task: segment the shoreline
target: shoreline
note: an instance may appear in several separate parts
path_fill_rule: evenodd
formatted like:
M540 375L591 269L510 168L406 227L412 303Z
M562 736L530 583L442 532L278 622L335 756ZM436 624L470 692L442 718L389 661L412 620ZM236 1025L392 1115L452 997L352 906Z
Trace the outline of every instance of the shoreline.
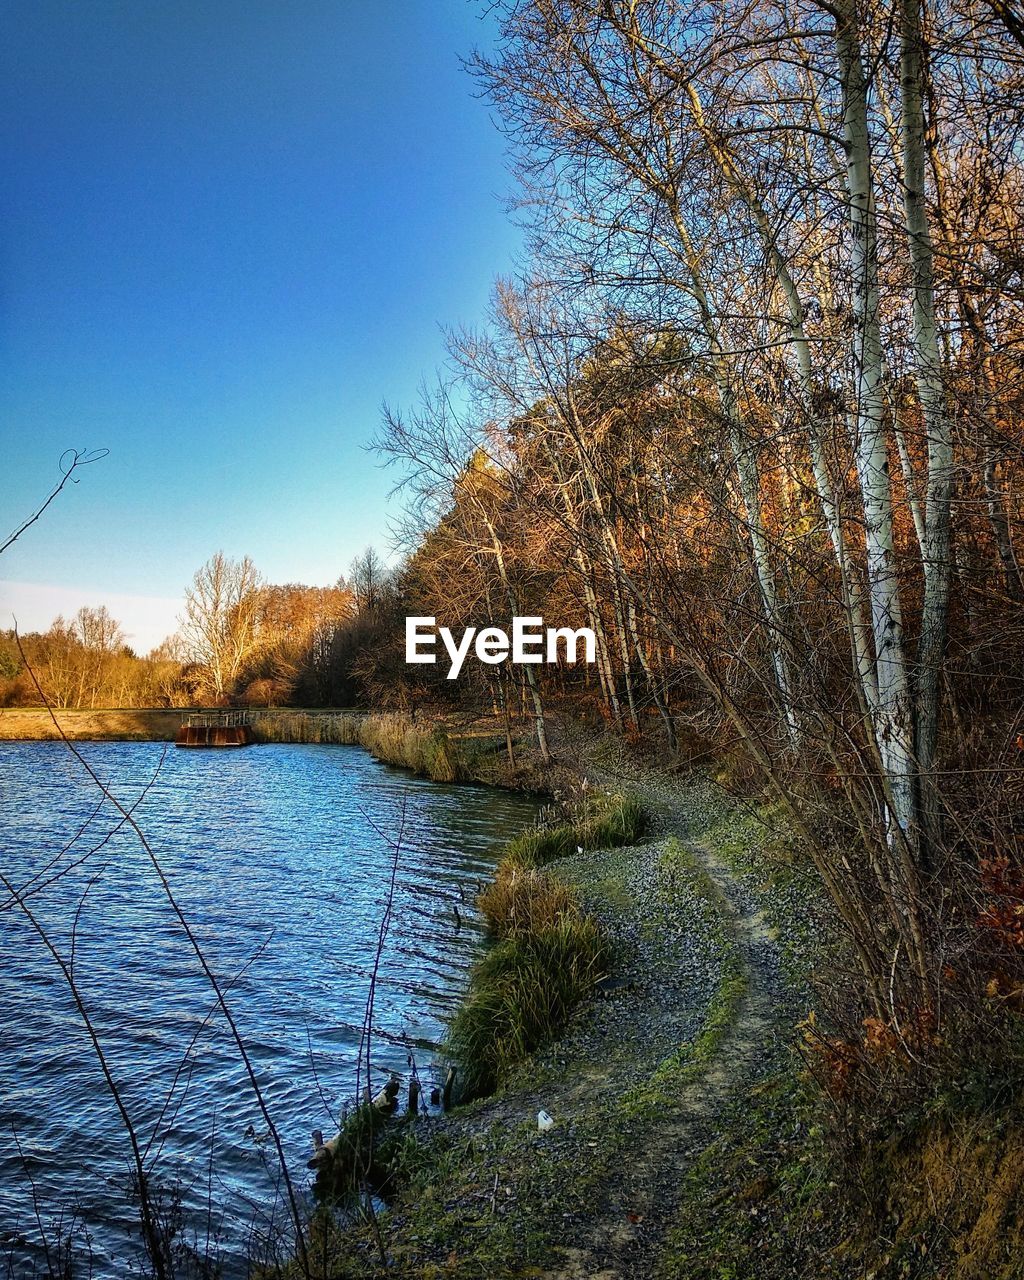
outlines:
M673 778L641 765L611 770L580 761L572 772L597 787L629 791L644 803L653 825L639 843L572 853L544 867L578 893L583 908L597 918L612 951L608 976L579 1007L559 1037L542 1045L490 1094L440 1116L399 1123L416 1152L380 1225L392 1266L398 1274L541 1276L556 1280L659 1274L668 1257L682 1202L675 1180L680 1153L705 1151L734 1099L782 1068L799 1007L787 980L790 939L777 937L762 916L762 903L710 847L717 837L752 838L749 820L708 778ZM327 1246L345 1276L381 1274L369 1228L354 1224ZM537 1126L543 1112L555 1121L546 1132ZM298 1275L289 1267L273 1276Z
M178 708L54 708L54 714L68 738L75 741L174 741L177 731L189 715L225 710L221 708L182 707ZM0 708L0 741L60 741L61 737L48 710L42 707ZM315 721L332 721L341 717L364 717L370 713L339 708L260 708L249 711L255 722L262 723L302 716Z

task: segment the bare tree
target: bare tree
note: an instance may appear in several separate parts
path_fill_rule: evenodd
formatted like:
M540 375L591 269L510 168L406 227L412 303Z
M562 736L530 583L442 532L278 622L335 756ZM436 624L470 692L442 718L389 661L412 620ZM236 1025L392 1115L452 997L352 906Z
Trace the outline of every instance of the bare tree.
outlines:
M197 571L185 597L185 614L180 620L182 638L190 659L206 670L210 690L219 702L228 695L247 658L259 643L258 620L262 579L249 556L236 561L218 552Z

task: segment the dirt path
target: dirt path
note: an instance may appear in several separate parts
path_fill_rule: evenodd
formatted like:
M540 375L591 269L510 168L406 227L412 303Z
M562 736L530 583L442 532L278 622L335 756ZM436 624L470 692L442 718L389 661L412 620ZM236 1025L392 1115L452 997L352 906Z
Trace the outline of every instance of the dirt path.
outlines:
M457 1109L437 1123L438 1161L424 1182L420 1197L394 1205L388 1226L398 1274L421 1277L429 1267L461 1277L546 1275L547 1280L649 1280L657 1275L669 1231L677 1225L685 1172L714 1139L727 1105L778 1064L777 1047L787 1041L794 1014L781 973L781 952L749 892L710 847L721 831L742 832L735 803L707 780L587 762L586 743L560 751L575 767L566 771L566 786L578 787L581 769L590 786L629 790L643 799L654 819L649 837L639 845L579 853L551 865L551 870L571 883L599 924L610 954L609 975L594 998L583 1004L558 1040L546 1045L507 1078L498 1094ZM554 1119L553 1127L537 1124L542 1109Z
M722 911L734 940L746 981L746 990L715 1057L700 1078L682 1089L671 1112L638 1136L632 1159L618 1163L589 1213L584 1237L564 1247L564 1258L546 1275L552 1280L638 1280L655 1275L665 1233L673 1223L682 1173L691 1157L703 1149L713 1135L715 1119L728 1101L756 1081L783 1023L778 947L760 913L714 851L690 838L691 805L674 797L670 779L652 784L642 777L615 778L642 796L652 808L664 833L674 835L701 861L720 896Z

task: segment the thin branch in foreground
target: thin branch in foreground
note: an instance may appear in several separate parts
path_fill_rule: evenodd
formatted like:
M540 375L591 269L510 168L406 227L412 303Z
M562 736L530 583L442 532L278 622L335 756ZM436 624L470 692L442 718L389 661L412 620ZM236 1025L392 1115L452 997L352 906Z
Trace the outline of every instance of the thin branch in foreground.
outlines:
M37 521L70 481L77 484L78 480L73 478L73 473L82 467L103 459L110 453L105 447L97 450L83 451L69 449L62 454L58 464L62 475L61 479L40 507L0 544L0 554L7 550L27 529Z
M303 1274L308 1277L310 1273L302 1217L295 1188L288 1169L282 1139L271 1116L253 1065L240 1031L226 999L223 987L213 970L172 889L166 874L153 849L137 821L105 784L82 753L68 737L26 656L19 632L15 629L14 638L26 670L63 743L107 799L118 811L136 835L152 866L168 902L191 947L223 1013L247 1075L264 1122L273 1142L287 1195L296 1238L296 1246ZM13 886L0 876L9 893L17 897Z

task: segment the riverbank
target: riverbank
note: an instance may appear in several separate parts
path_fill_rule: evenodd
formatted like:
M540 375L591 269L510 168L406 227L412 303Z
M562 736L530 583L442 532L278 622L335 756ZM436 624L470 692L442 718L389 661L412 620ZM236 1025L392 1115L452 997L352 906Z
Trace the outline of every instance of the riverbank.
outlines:
M832 986L849 962L814 872L776 811L732 796L707 775L655 769L613 741L561 726L555 754L564 762L546 775L549 794L632 795L644 804L650 828L646 837L615 849L594 847L558 827L544 831L544 872L569 888L602 932L606 975L560 1036L502 1078L497 1093L452 1111L392 1123L387 1144L389 1207L376 1221L340 1226L326 1210L310 1223L308 1274L288 1266L265 1275L331 1280L384 1275L430 1280L528 1276L568 1280L839 1280L856 1276L1016 1280L1024 1228L1019 1193L1023 1150L1008 1083L989 1075L943 1082L903 1114L896 1080L890 1116L843 1106L824 1094L807 1069L828 1033L810 1034L807 1011L821 1005L813 978L817 969ZM392 718L371 716L381 748L414 760L418 742L449 743L459 760L502 762L503 741L473 725ZM320 728L301 711L276 729L313 742ZM363 746L363 724L335 714L329 733L350 733Z
M828 1002L850 959L831 909L801 848L772 807L731 797L706 775L664 772L638 762L614 743L576 737L559 752L576 767L560 772L640 797L654 823L650 838L634 846L576 854L548 864L600 923L611 960L608 977L556 1042L544 1046L491 1096L444 1117L409 1121L392 1150L398 1193L373 1230L367 1222L344 1229L321 1217L314 1235L320 1280L392 1275L421 1278L542 1277L546 1280L852 1280L1020 1280L1024 1224L1019 1080L983 1051L912 1093L896 1071L886 1092L845 1093L820 1072L829 1059Z
M173 741L188 711L177 709L81 709L56 709L55 714L63 732L71 740L116 741ZM0 708L0 741L46 741L59 740L61 735L48 710L44 708Z
M189 715L199 713L203 708L59 708L52 714L44 707L0 708L0 741L60 740L62 730L70 740L113 741L174 741L177 731ZM331 709L255 709L247 712L259 730L261 740L284 742L355 741L348 723L358 724L366 718L366 713ZM53 723L55 715L61 730ZM340 722L345 722L345 728L338 728Z
M738 870L737 846L767 846L782 837L745 812L707 778L672 779L622 761L584 770L591 784L630 791L644 800L654 829L646 840L625 847L574 853L546 865L548 871L570 886L600 927L609 954L608 976L556 1043L548 1044L503 1081L497 1093L442 1117L408 1123L396 1159L403 1188L380 1223L391 1274L406 1276L545 1276L567 1280L670 1274L727 1275L727 1271L668 1271L687 1167L719 1137L718 1123L735 1101L790 1064L789 1047L802 1009L803 990L789 975L804 973L815 930L804 911L800 923L780 934L768 921L761 904L712 845L725 846ZM315 1251L325 1258L324 1277L382 1275L377 1240L369 1225L340 1232L323 1222ZM541 1110L554 1119L544 1132L537 1125Z
M438 782L478 782L513 790L544 790L547 784L526 755L523 763L509 763L505 736L495 733L490 725L471 721L460 725L447 718L416 719L399 712L372 713L359 710L322 708L255 708L246 710L257 743L360 745L382 762L407 769ZM63 735L74 741L173 741L188 716L203 711L199 708L139 709L55 709L53 716L46 708L0 708L0 741L55 741Z

